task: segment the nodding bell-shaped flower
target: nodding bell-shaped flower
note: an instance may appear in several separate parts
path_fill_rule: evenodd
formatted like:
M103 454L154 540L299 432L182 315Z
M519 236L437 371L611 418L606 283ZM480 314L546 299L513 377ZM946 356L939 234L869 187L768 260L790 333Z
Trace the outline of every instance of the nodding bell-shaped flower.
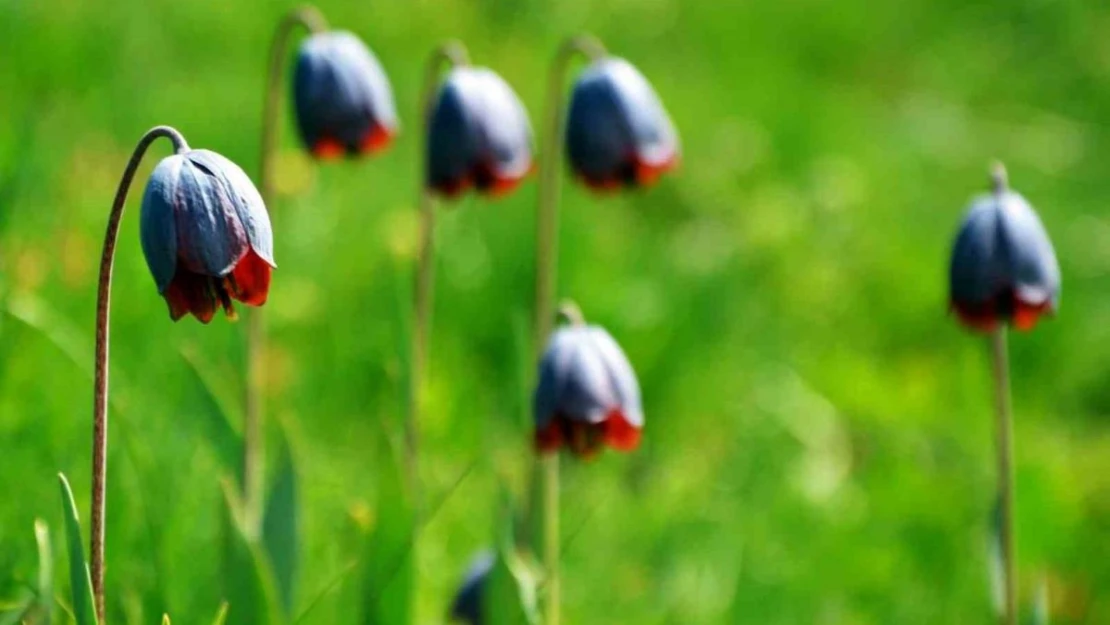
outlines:
M493 569L496 559L493 551L482 551L471 562L452 604L449 615L451 622L469 625L480 625L484 624L483 596L486 583Z
M572 91L565 132L567 154L574 173L587 185L599 190L650 185L677 164L679 152L678 136L673 124L655 91L643 75L626 60L610 57L594 61L578 76Z
M1060 286L1060 271L1051 241L1035 211L1021 195L1006 188L1005 172L999 165L994 174L994 191L974 200L959 230L952 253L950 268L950 305L964 324L975 330L991 331L1000 323L1010 323L1019 330L1032 329L1042 314L1053 314L1057 308Z
M296 121L304 145L317 158L326 159L374 153L388 146L398 131L398 123L391 86L379 62L362 41L349 31L333 31L314 34L305 39L300 48L295 69L293 89Z
M234 319L233 299L254 306L262 306L267 298L274 261L270 220L260 195L243 170L223 156L207 150L191 150L164 158L154 170L147 184L142 202L140 224L142 249L160 294L166 299L173 321L190 312L204 324L211 320L218 306Z
M449 197L458 195L470 187L492 195L502 195L514 189L533 169L532 148L532 131L525 108L512 88L497 74L486 68L459 66L449 72L434 98L430 113L427 143L427 185L440 194Z
M581 458L593 456L605 445L624 451L634 450L640 442L643 418L639 385L629 361L615 340L603 329L597 326L571 325L556 330L549 342L539 366L539 380L533 399L535 426L535 444L540 452L554 452L564 445Z

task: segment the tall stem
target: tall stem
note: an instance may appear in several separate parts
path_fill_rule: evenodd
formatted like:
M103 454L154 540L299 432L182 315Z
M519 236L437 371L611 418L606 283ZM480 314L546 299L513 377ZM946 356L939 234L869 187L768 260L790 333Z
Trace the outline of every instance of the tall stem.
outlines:
M128 191L138 167L148 147L158 138L165 137L172 142L175 152L179 154L190 149L180 132L168 126L157 126L146 132L138 142L121 178L109 216L101 258L98 283L96 321L93 428L90 555L90 575L95 599L97 619L101 625L105 623L104 567L108 428L108 412L110 296L114 259L120 224Z
M562 158L561 132L564 121L565 96L562 89L571 63L577 55L596 60L608 54L600 41L589 35L578 35L567 39L560 47L553 60L548 75L547 96L541 148L539 190L536 220L536 242L534 326L534 346L537 361L552 327L558 252L558 228L559 174ZM542 459L544 522L544 550L547 596L545 604L545 625L558 625L560 616L559 543L559 462L557 453Z
M1000 534L1004 598L1003 612L1001 622L1005 625L1016 625L1017 615L1015 538L1014 533L1014 481L1011 398L1006 333L1005 326L1001 325L990 335L996 410L998 500L1000 509Z
M263 483L264 446L262 393L265 338L261 308L254 308L246 313L246 349L247 369L245 399L243 464L242 469L242 488L248 527L254 529L260 517ZM277 26L270 48L263 116L258 181L263 202L272 213L274 205L273 161L277 153L280 108L285 61L293 33L300 27L314 34L328 29L326 20L317 8L306 5L294 9L284 16Z
M436 48L428 58L419 106L425 148L418 152L420 156L419 171L422 172L419 191L420 231L414 298L414 312L407 407L404 433L406 470L414 494L418 484L418 471L419 421L421 409L423 382L434 292L435 266L434 240L436 221L434 197L427 185L425 173L427 155L426 146L432 102L437 92L443 68L469 65L468 50L458 41L448 41Z

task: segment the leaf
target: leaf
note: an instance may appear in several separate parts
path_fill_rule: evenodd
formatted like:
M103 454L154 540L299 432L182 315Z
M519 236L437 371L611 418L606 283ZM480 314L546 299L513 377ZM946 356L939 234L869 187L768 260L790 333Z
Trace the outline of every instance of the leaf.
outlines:
M83 550L79 519L71 488L64 474L58 473L63 507L63 514L66 530L73 612L78 625L95 625L97 621L94 611L94 599L89 570Z
M30 596L16 604L7 611L8 606L5 606L5 613L0 616L0 625L19 625L29 618L35 609L36 603L36 597Z
M482 595L482 611L486 625L533 625L539 621L536 600L537 576L514 548L513 519L507 491L502 491L502 510L496 532L497 553Z
M169 617L168 614L164 614L162 618L161 625L171 625L171 622Z
M368 625L407 625L411 620L414 570L413 558L415 512L405 487L402 465L387 445L386 451L378 457L386 461L380 463L376 510L376 524L364 550L362 574L363 603L360 623Z
M53 607L54 589L53 591L54 569L52 548L48 526L42 519L36 519L34 525L35 534L39 559L39 570L37 608L41 615L40 625L50 625Z
M279 427L280 437L280 447L277 464L277 472L268 497L262 526L263 544L274 573L283 609L287 617L292 614L299 552L298 516L296 471L288 441L288 437L284 427Z
M221 603L221 604L213 621L212 625L224 625L226 621L229 607L228 603L225 601Z
M221 522L223 533L223 599L228 605L226 618L230 618L231 622L258 625L274 624L284 622L275 580L264 552L244 529L242 507L229 480L225 480L222 485L225 497Z
M231 402L225 399L226 394L220 390L218 382L207 370L191 350L182 347L180 354L188 369L208 400L208 409L199 411L197 422L205 439L209 442L224 472L236 476L238 483L242 483L242 462L243 444L242 439L233 426Z

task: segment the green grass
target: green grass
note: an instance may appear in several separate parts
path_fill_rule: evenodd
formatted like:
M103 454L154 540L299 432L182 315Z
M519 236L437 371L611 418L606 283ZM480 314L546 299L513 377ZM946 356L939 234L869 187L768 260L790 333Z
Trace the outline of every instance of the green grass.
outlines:
M971 195L986 188L989 159L1005 160L1014 186L1039 209L1063 265L1064 297L1059 318L1013 340L1021 582L1027 600L1041 571L1047 574L1056 624L1110 622L1110 324L1110 180L1104 170L1110 159L1110 11L1096 3L822 2L442 1L321 4L331 23L364 36L391 76L405 128L397 146L375 160L316 168L300 155L286 121L279 185L285 194L271 207L278 265L269 305L269 412L286 427L299 480L301 549L293 612L315 605L303 622L348 623L365 598L350 565L375 522L383 436L400 432L406 300L415 242L419 136L415 108L424 57L442 38L458 37L517 89L538 123L548 60L562 36L588 29L641 68L664 98L684 141L681 172L648 192L600 198L565 184L559 295L573 297L623 344L641 377L648 423L642 450L567 468L564 478L565 623L913 624L990 622L985 543L993 492L990 387L985 346L946 315L946 268L951 237ZM255 175L266 55L271 28L291 3L2 1L0 12L0 271L0 361L0 598L16 597L37 582L35 518L47 519L62 554L56 473L70 477L82 520L88 516L94 280L109 203L133 143L153 124L174 124L194 146L218 150ZM237 416L243 369L242 323L171 323L140 255L135 191L123 224L114 291L108 549L109 612L114 623L210 622L219 609L226 448L212 442L220 401ZM467 199L443 210L422 471L429 500L447 497L421 533L416 602L419 623L438 622L472 553L493 540L502 481L519 490L527 435L527 362L535 182L501 202ZM215 402L180 353L193 354L222 397ZM167 147L157 144L139 175L141 182Z

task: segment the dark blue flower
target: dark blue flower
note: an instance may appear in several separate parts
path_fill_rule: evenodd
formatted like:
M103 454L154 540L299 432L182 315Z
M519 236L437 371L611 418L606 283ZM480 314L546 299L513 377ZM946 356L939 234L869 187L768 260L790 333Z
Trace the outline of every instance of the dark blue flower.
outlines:
M483 595L487 580L495 565L495 554L491 551L483 551L474 557L470 564L453 602L450 612L450 618L454 621L471 625L480 625L484 624Z
M207 150L191 150L164 158L155 168L147 184L142 202L140 225L142 249L159 291L168 302L172 319L177 320L189 312L204 323L209 322L220 305L230 317L235 315L231 299L258 307L266 301L274 262L270 221L259 193L242 169L224 157Z
M318 159L369 153L385 148L397 133L398 123L391 86L383 69L369 49L353 33L342 31L313 34L301 44L296 64L293 87L297 125L304 144Z
M627 61L617 58L605 58L594 62L581 73L573 87L565 131L568 158L575 173L588 185L597 189L649 185L677 164L679 151L677 134L672 122L655 91L641 73Z
M509 192L532 171L532 131L524 106L510 86L499 76L489 69L463 66L450 71L435 97L430 114L427 142L427 185L444 196L455 196L472 186L481 191L496 195Z
M538 384L533 397L536 447L541 451L552 452L565 445L578 456L592 456L605 444L619 450L630 451L638 446L644 421L642 410L639 384L627 358L615 340L603 329L597 326L576 325L559 328L549 341L539 367Z
M971 328L986 331L992 330L1000 322L1009 322L1018 329L1031 329L1042 314L1056 312L1060 288L1060 271L1051 241L1035 211L1020 194L1005 189L1001 181L996 191L978 198L973 202L959 230L952 253L950 268L950 304L961 320Z

